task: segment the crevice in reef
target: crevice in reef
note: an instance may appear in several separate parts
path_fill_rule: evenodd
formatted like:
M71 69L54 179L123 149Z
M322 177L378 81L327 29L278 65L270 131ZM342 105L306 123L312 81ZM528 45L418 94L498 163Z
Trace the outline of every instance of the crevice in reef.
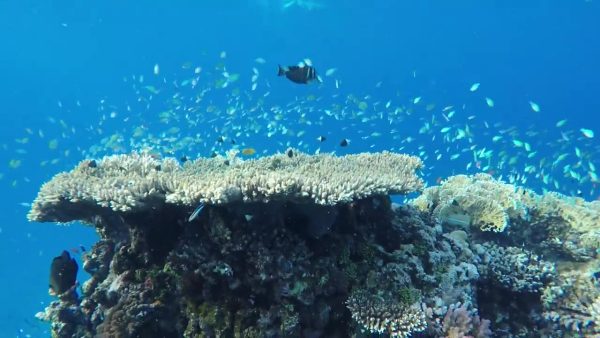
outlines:
M536 293L526 292L518 292L507 289L498 284L488 280L483 280L477 283L477 306L479 310L479 315L485 318L496 318L501 313L503 318L501 322L495 323L494 328L497 333L519 332L520 328L527 328L535 332L541 332L542 328L537 324L541 319L538 314L542 312L540 295Z
M171 252L176 245L183 230L183 218L180 210L174 206L170 205L164 205L159 208L153 209L148 212L140 212L129 214L124 217L125 221L130 227L130 231L136 233L131 236L137 240L136 244L143 247L133 249L138 252L143 252L148 254L148 261L143 264L148 264L163 265L169 252Z

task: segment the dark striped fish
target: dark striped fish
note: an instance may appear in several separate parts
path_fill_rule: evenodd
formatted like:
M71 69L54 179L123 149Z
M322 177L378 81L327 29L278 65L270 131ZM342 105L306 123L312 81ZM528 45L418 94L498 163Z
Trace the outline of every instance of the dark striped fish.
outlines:
M319 76L318 76L314 67L301 63L300 65L290 66L283 66L279 65L278 72L278 76L286 76L290 80L295 83L302 84L307 84L316 81L322 82Z

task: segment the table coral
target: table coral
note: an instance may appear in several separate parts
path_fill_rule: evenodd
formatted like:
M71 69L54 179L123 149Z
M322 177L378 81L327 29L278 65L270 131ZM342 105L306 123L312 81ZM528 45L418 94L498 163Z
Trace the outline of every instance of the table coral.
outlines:
M241 202L297 201L326 205L334 205L376 195L404 194L420 190L423 185L423 180L416 175L422 166L421 160L416 157L388 152L355 154L338 157L328 154L310 156L295 150L292 157L282 154L251 160L232 162L219 157L205 158L187 162L181 167L174 158L161 159L145 154L118 155L106 157L98 161L92 160L83 161L72 171L59 174L42 186L28 216L29 220L66 222L79 219L85 219L106 211L121 212L143 211L165 203L177 205L195 206L200 202L213 205Z

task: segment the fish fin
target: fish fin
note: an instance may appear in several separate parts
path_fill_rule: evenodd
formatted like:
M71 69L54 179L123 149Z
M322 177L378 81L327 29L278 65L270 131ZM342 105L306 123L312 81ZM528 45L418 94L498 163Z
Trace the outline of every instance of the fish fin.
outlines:
M283 76L288 71L287 67L283 67L280 65L278 65L278 76Z

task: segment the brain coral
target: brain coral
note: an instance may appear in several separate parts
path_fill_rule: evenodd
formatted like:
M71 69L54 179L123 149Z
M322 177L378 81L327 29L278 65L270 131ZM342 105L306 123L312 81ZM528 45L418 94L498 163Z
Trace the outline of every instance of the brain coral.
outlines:
M394 194L404 194L422 189L423 183L417 172L422 166L421 159L412 156L387 152L354 154L339 157L329 154L309 155L290 149L286 153L244 161L238 159L234 161L221 157L199 159L187 162L182 166L173 158L160 159L146 154L137 154L108 156L100 160L85 160L70 172L60 173L43 185L28 215L29 220L66 222L94 216L103 210L118 212L140 211L166 203L191 206L201 202L214 205L235 202L267 202L275 200L295 201L325 205L335 205L375 195Z

